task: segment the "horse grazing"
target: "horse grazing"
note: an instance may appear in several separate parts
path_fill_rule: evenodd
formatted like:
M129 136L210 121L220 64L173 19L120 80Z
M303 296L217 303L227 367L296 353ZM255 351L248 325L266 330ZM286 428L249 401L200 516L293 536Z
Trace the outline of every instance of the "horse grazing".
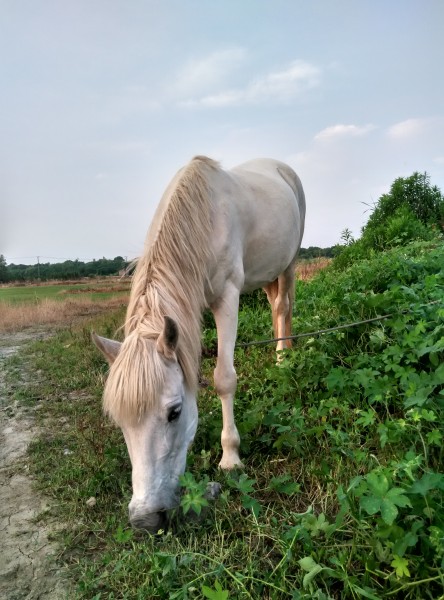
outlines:
M104 392L104 410L122 429L132 465L133 496L129 505L129 517L133 526L155 532L167 525L168 511L179 504L179 477L185 470L187 450L195 435L198 417L197 406L198 374L201 355L201 315L208 306L214 314L218 337L217 365L214 372L215 387L221 399L223 420L221 469L231 469L242 466L239 456L240 438L234 421L233 404L237 380L233 364L240 294L263 287L271 305L275 336L290 336L294 293L295 262L303 234L305 213L305 199L300 179L288 165L271 159L253 160L227 171L207 157L197 156L176 174L164 193L153 219L134 275L125 325L125 340L121 343L92 334L94 341L111 366ZM290 342L280 341L276 346L278 351L288 346Z

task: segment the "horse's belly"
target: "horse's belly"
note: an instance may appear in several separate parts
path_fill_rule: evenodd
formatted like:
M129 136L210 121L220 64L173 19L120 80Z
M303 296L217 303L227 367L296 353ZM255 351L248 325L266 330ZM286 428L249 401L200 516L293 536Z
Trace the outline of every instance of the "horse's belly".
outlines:
M271 253L266 254L268 260L263 260L264 255L259 252L255 253L256 260L247 259L244 265L244 284L241 291L243 293L252 291L256 289L261 288L275 280L295 259L298 248L294 246L291 250L287 248L282 252L269 257Z

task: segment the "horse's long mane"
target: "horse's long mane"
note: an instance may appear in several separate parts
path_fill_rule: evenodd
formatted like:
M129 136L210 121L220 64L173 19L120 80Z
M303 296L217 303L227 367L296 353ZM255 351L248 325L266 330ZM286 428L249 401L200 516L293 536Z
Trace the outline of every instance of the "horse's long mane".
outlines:
M165 207L158 230L149 232L144 253L139 260L133 279L125 326L125 339L110 372L104 391L104 410L118 422L123 418L139 418L147 408L154 406L164 381L164 368L155 343L164 326L164 317L168 316L175 320L179 329L179 338L176 354L184 375L185 384L192 392L197 389L199 364L201 352L201 317L205 302L205 285L207 281L210 252L211 218L211 195L207 177L211 171L219 168L217 163L206 157L195 157L181 172L172 191L168 187L169 198L164 195Z

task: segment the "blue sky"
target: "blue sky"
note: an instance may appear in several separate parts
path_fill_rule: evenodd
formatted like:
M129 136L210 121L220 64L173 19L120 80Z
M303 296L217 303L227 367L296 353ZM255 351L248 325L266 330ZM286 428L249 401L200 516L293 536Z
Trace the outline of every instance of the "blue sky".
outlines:
M160 196L175 172L196 154L207 154L227 168L254 157L267 156L287 161L299 174L306 192L307 218L303 247L335 245L346 226L357 236L368 215L368 209L397 177L425 170L444 192L444 3L440 0L268 0L39 0L0 0L0 250L9 262L33 263L66 258L134 257L141 253L146 232Z

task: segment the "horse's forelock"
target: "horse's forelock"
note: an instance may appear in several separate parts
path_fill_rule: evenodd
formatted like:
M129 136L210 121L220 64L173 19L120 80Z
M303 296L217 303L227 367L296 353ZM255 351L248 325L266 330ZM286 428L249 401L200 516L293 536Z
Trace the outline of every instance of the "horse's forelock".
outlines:
M139 332L135 331L126 338L116 359L111 368L105 387L103 399L104 411L116 422L120 424L137 422L147 411L157 407L160 393L165 381L165 371L162 360L156 348L156 338L142 337Z

